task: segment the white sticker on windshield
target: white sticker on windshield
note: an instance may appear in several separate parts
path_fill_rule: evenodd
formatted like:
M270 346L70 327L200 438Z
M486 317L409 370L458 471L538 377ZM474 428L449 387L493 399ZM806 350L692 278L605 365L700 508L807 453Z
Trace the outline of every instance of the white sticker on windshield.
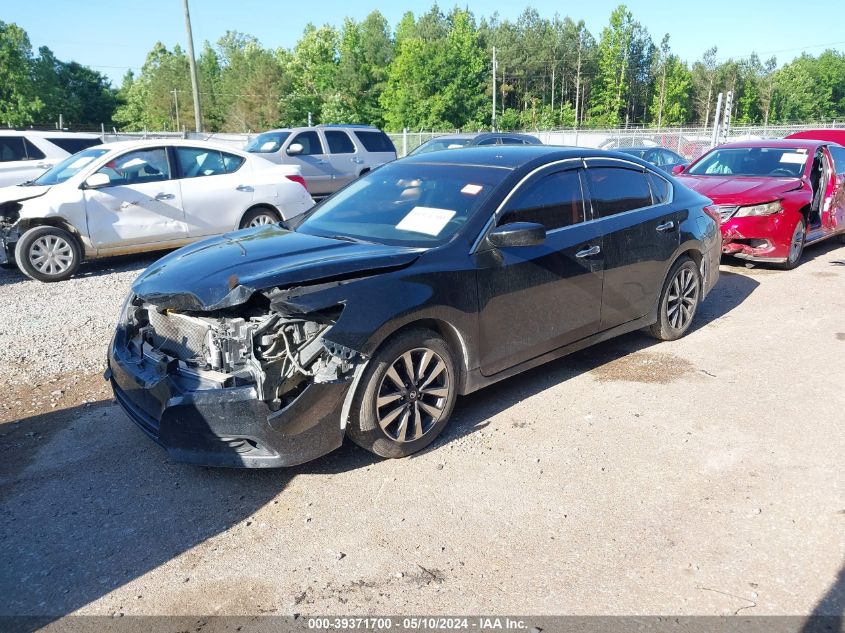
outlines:
M804 164L806 160L807 156L805 155L793 153L785 153L781 156L780 161L781 163L798 164Z
M434 236L438 236L448 222L455 216L456 211L445 209L417 206L412 209L395 227L400 230L414 232Z
M461 193L472 195L477 195L483 189L483 185L471 184L467 184L461 189Z

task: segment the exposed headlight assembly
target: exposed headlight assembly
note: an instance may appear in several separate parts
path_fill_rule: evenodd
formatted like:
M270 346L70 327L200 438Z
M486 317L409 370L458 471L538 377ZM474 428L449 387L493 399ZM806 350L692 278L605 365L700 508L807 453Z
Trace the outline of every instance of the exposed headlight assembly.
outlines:
M739 207L734 217L767 216L773 215L781 212L783 209L780 199L772 202L748 206Z

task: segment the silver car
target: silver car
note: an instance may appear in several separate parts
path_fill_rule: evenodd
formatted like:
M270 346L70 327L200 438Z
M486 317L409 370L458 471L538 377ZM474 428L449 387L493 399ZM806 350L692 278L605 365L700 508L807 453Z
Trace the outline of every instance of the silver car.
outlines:
M397 158L396 149L389 137L376 127L365 125L326 124L308 127L277 129L265 132L254 137L245 147L246 152L256 153L273 162L299 166L309 192L313 197L323 197L333 193L361 175Z

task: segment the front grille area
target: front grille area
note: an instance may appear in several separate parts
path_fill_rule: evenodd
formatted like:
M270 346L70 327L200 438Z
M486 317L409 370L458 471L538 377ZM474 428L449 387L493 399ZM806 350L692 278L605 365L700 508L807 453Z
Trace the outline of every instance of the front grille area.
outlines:
M210 326L201 320L176 313L160 313L153 309L148 309L148 315L149 323L151 327L151 343L157 349L182 360L188 360L204 357L204 342Z

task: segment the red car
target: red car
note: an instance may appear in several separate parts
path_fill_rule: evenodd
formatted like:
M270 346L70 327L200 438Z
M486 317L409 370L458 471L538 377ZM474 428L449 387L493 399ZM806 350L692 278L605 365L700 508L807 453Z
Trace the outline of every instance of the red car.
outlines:
M722 253L753 261L771 263L786 269L794 268L800 260L804 246L838 235L845 241L845 147L829 141L786 139L729 143L710 150L687 168L674 170L683 184L710 198L714 202L722 220Z

